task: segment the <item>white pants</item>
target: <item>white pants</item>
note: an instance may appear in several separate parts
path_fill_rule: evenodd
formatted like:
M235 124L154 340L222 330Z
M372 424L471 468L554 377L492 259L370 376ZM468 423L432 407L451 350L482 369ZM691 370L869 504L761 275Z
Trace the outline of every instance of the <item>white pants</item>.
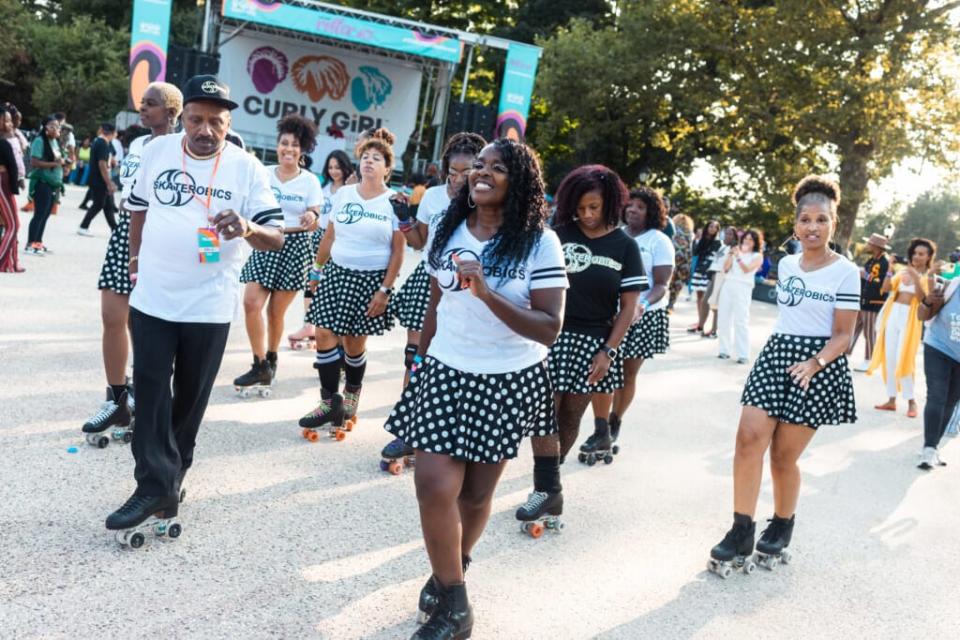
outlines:
M727 279L724 283L719 295L717 324L719 341L719 350L721 354L731 355L730 341L733 334L737 358L748 359L750 354L749 329L750 306L752 297L753 283L734 281Z
M910 308L908 304L893 303L886 326L884 347L885 351L885 366L887 394L889 398L897 398L897 386L896 371L906 331ZM912 376L900 378L900 384L902 391L902 395L905 400L914 400L914 381Z

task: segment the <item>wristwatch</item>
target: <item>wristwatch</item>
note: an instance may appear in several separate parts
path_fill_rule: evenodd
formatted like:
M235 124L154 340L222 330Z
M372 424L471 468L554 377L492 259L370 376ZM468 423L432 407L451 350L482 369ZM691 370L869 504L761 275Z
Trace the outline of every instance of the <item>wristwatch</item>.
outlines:
M821 369L825 369L826 368L828 363L827 362L822 356L818 355L817 354L814 358L818 364L821 368Z
M379 291L383 293L388 297L392 296L393 290L393 289L389 287L383 286L379 287Z
M600 351L606 355L612 360L616 359L618 354L618 350L605 344L601 346Z

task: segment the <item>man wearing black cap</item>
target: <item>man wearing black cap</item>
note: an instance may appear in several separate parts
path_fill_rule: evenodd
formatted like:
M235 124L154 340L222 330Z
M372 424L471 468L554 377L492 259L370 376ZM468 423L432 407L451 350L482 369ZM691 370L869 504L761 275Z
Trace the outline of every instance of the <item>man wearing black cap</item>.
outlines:
M229 99L229 89L212 75L192 77L184 86L183 133L160 137L144 149L136 182L126 202L131 214L130 277L136 283L130 298L130 321L134 350L134 385L137 391L136 421L132 446L136 464L137 489L122 507L107 518L106 528L118 531L118 541L139 546L145 531L158 531L150 515L166 520L167 531L177 513L182 480L192 463L195 440L222 357L230 326L239 302L239 274L242 264L242 241L259 250L277 250L283 246L282 212L272 192L268 172L258 160L225 140L236 104Z

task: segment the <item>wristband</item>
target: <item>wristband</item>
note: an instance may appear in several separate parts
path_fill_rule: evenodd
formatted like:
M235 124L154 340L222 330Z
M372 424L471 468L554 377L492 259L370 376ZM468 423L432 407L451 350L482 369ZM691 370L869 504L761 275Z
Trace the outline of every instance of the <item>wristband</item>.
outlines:
M410 380L413 381L417 370L420 368L424 360L422 356L417 354L413 357L410 369Z
M128 266L130 265L134 262L138 261L138 256L131 256L128 261Z
M416 224L416 220L401 220L398 225L400 230L405 233L412 230Z
M318 268L316 266L309 271L308 280L313 281L319 282L321 279L322 271L322 267Z
M651 305L650 304L649 300L647 298L643 298L639 301L642 307L643 305L644 311L648 311Z

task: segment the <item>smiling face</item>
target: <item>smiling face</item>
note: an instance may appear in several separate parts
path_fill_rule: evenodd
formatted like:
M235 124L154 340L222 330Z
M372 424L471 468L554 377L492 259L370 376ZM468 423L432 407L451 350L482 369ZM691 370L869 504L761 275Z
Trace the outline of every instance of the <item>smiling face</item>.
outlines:
M331 157L328 161L327 166L327 172L335 184L342 184L344 177L343 172L340 167L339 163L336 158Z
M802 208L796 218L794 232L805 250L822 248L827 245L833 233L835 225L834 219L828 206L820 203L811 203Z
M277 154L279 163L286 168L290 169L298 167L301 159L301 147L298 139L293 133L284 133L279 138L277 148Z
M452 198L459 192L466 183L475 159L472 155L462 154L450 156L446 181L447 183L447 193Z
M502 207L505 201L509 183L508 169L502 158L500 151L493 144L485 146L473 164L473 169L468 179L470 195L477 206L494 207Z
M755 243L752 234L745 233L740 243L740 248L741 252L745 253L749 253L755 251Z

